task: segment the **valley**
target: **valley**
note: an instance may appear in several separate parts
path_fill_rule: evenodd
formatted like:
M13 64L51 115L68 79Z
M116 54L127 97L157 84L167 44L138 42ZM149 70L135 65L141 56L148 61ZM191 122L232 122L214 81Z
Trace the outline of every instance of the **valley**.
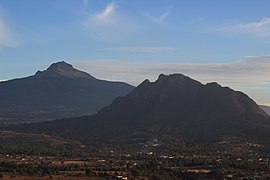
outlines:
M0 169L4 178L47 179L191 179L264 179L269 177L270 171L270 156L269 135L270 124L269 117L255 102L242 92L235 91L227 87L223 87L216 83L203 84L184 75L180 74L165 75L161 74L155 82L144 81L126 96L118 97L109 105L103 108L94 115L35 123L13 124L2 127L0 134L0 152L1 160Z

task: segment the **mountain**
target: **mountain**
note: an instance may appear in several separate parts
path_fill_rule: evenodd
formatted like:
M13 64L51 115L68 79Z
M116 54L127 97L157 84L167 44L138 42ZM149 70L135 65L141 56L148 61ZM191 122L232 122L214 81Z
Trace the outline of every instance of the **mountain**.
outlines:
M260 106L269 116L270 114L270 107L269 106L261 105Z
M63 61L52 64L47 70L42 71L38 71L35 75L24 78L11 80L10 81L0 82L0 122L9 122L7 123L16 122L34 122L61 118L74 117L93 114L103 107L111 103L115 97L128 94L133 88L132 86L121 82L111 82L97 79L86 73L73 68L73 66Z
M130 93L125 96L116 98L111 105L103 108L95 115L35 124L29 124L18 126L9 127L9 130L14 130L21 132L42 133L80 140L87 144L97 143L114 144L125 144L135 142L146 142L152 139L158 139L165 143L191 143L214 142L221 140L226 137L236 137L256 140L264 142L269 142L270 132L270 121L269 117L255 102L242 92L235 91L227 87L223 87L216 83L209 83L205 85L181 74L164 75L162 73L154 83L147 80L143 82Z

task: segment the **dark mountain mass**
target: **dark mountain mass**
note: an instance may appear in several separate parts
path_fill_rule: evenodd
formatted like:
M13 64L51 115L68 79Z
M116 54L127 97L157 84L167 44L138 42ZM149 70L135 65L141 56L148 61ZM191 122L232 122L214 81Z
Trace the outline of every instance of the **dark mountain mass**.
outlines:
M207 142L218 141L225 137L238 137L256 140L264 142L269 142L270 128L270 122L269 117L255 102L242 92L235 91L227 87L223 87L216 83L209 83L205 85L186 76L179 74L165 75L161 74L156 82L152 82L145 80L129 94L125 96L116 98L112 104L99 111L96 115L64 120L60 120L36 124L29 124L20 126L10 127L10 129L25 132L43 133L77 139L85 143L127 143L142 141L146 141L157 138L161 141L166 142Z
M101 108L111 103L114 98L118 96L122 96L127 94L134 88L126 83L118 82L111 82L97 79L86 73L73 68L73 66L64 62L53 63L46 71L38 71L35 75L24 78L12 80L0 83L0 122L31 122L36 121L51 120L59 118L75 117L78 116L89 115L97 112Z

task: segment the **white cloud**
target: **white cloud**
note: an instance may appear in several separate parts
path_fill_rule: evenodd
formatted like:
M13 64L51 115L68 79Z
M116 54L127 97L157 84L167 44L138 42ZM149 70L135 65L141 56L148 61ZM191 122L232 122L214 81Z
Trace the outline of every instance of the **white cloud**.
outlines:
M261 104L270 103L270 70L270 56L257 56L253 57L248 57L236 62L227 63L197 64L175 63L147 62L142 62L111 60L89 61L73 62L80 69L82 69L99 78L111 80L124 81L134 85L137 85L147 78L153 81L162 73L166 74L181 73L204 83L211 82L218 82L224 86L228 86L245 92L255 99Z
M265 106L269 106L270 108L270 103L262 103L259 105Z
M113 79L123 80L129 76L133 77L133 81L128 81L133 84L138 84L146 78L154 80L160 73L170 74L171 73L182 73L195 78L205 83L211 81L216 81L220 83L225 85L244 86L252 86L256 87L257 85L270 84L270 70L270 56L258 56L256 57L249 57L244 59L240 61L230 63L202 64L173 63L149 62L143 62L143 63L127 61L112 61L108 60L94 61L86 61L78 63L75 62L75 64L89 72L106 72L105 76L107 76Z
M170 10L167 10L166 12L159 16L155 16L147 14L146 16L152 21L155 23L161 24L165 22L166 18L169 17L170 13L171 14Z
M210 31L218 32L234 34L249 34L258 36L262 37L266 37L270 36L270 18L264 18L259 21L255 22L243 23L231 25L214 28Z
M18 42L13 39L15 38L13 38L11 33L7 25L5 24L7 23L3 20L4 19L0 17L0 46L5 47L9 47L13 48L18 46Z
M145 53L153 53L168 52L172 52L177 50L176 48L170 47L120 47L118 48L112 48L112 50L127 52Z
M113 2L109 4L108 4L106 8L101 12L97 14L90 17L91 20L97 23L110 23L112 22L115 15L115 3Z
M87 29L91 38L108 41L116 39L123 37L131 32L131 27L130 23L126 21L123 17L123 15L119 15L116 10L117 10L117 5L113 2L109 4L108 4L105 9L98 13L92 13L87 15L87 19L83 22L83 24Z
M165 21L169 16L171 13L170 9L169 11L168 9L166 12L159 16L155 16L148 14L146 14L146 17L155 23L161 24L165 22Z

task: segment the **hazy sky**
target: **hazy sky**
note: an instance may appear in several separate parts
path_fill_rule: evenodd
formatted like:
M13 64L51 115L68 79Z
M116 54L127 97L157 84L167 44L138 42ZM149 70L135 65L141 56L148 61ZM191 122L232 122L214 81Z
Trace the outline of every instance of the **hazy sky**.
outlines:
M261 104L270 104L270 0L228 0L224 1L204 0L113 0L0 0L0 80L4 80L31 75L39 69L43 70L52 63L61 60L71 63L77 68L82 69L99 78L105 79L126 81L136 85L146 78L154 80L159 73L182 73L197 79L203 82L216 81L225 86L230 86L235 89L244 91Z

